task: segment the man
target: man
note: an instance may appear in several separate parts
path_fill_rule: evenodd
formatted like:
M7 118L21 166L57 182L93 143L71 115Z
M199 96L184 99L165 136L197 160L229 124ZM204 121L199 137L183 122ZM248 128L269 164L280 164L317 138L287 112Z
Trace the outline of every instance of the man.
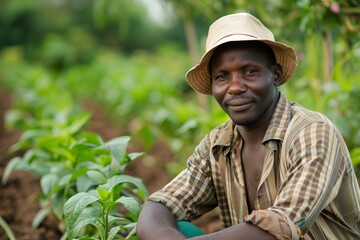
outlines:
M238 239L360 239L360 191L348 151L341 135L334 125L323 115L306 109L288 100L280 93L278 86L289 80L295 71L297 63L296 56L292 48L275 41L273 35L259 20L247 13L239 13L222 17L213 23L209 30L205 53L198 64L187 73L186 78L191 87L200 93L212 95L231 119L208 133L188 159L187 168L161 190L152 194L144 205L137 226L138 237L143 240L152 239L170 240L187 239L178 228L177 221L191 221L218 206L223 229L214 233L195 237L191 239L218 239L227 240Z

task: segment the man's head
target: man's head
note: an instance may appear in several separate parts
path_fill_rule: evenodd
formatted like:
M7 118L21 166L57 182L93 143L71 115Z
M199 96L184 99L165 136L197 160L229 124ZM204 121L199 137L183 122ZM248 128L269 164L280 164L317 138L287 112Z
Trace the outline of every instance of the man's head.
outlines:
M280 65L276 64L275 57L271 48L267 45L261 42L255 41L243 41L241 42L231 42L220 45L214 52L209 64L209 71L211 78L212 94L219 104L235 123L240 126L257 126L257 123L263 124L261 120L269 119L279 96L278 86L282 80L282 70Z
M280 65L283 71L282 78L279 84L282 84L289 80L296 68L297 64L296 56L294 50L284 44L275 41L273 35L270 30L265 27L258 19L247 13L238 13L225 16L217 20L210 26L206 43L206 51L198 64L187 72L186 78L190 86L195 90L203 94L212 95L211 77L209 70L209 64L214 51L221 45L231 42L237 42L241 45L241 42L260 42L264 43L270 47L275 56L276 63Z

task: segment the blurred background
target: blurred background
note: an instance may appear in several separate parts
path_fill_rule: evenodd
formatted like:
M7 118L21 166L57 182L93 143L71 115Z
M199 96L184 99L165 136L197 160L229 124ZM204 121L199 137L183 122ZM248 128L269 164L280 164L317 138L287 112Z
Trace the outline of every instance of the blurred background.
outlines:
M44 111L44 107L55 109L73 108L87 101L94 102L103 108L107 116L124 130L124 134L130 134L141 142L145 148L150 148L157 139L164 139L179 160L185 158L208 130L224 121L226 117L210 97L199 96L190 89L184 78L185 73L200 57L204 50L204 43L209 24L217 18L225 14L242 11L249 12L261 19L274 33L277 39L294 47L300 60L295 76L282 90L291 99L311 109L325 113L341 130L355 159L354 164L359 166L360 127L360 49L359 45L360 15L360 4L359 0L323 1L308 0L290 1L224 0L220 1L160 0L40 0L34 1L12 0L1 0L0 29L0 88L8 90L13 94L18 105L29 105L35 111Z
M288 98L316 111L322 112L336 124L342 133L350 150L356 172L360 175L360 0L267 0L204 0L200 1L186 0L39 0L35 1L13 0L0 0L0 89L4 110L4 132L13 129L20 131L47 129L58 125L57 131L64 130L78 114L89 113L90 117L87 127L108 139L121 135L131 135L133 147L147 153L143 160L147 167L161 168L168 176L173 176L183 169L186 159L207 131L228 119L210 96L197 95L188 85L184 77L187 70L198 61L203 52L208 27L217 17L236 12L248 12L259 18L274 34L276 39L291 46L296 50L299 60L298 68L292 79L280 89ZM25 138L18 140L26 148ZM145 174L139 176L146 179Z
M2 87L16 96L15 103L25 105L33 111L44 111L43 108L62 109L72 108L89 100L101 106L109 117L129 134L142 141L145 147L150 147L156 139L163 138L180 159L184 158L208 130L224 121L226 117L210 97L199 96L190 89L184 78L186 71L197 62L204 50L204 44L208 27L215 19L225 14L242 11L249 12L261 19L274 33L277 39L294 47L300 60L295 76L282 90L291 99L311 109L323 112L338 125L356 159L354 164L359 164L358 148L360 144L360 70L359 66L360 56L359 38L360 22L360 0L333 1L329 0L318 1L312 0L290 1L226 0L218 1L134 0L40 0L36 1L2 0L0 20L0 82Z

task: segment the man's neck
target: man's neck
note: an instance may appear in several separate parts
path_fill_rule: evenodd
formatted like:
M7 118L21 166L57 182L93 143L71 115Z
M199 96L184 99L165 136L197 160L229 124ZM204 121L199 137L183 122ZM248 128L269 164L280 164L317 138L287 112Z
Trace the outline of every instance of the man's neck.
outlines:
M245 143L250 144L261 144L268 128L268 126L271 120L277 104L280 97L280 93L278 91L278 94L274 101L272 102L267 111L263 115L267 117L260 117L258 122L254 125L248 126L242 126L238 125L237 128Z

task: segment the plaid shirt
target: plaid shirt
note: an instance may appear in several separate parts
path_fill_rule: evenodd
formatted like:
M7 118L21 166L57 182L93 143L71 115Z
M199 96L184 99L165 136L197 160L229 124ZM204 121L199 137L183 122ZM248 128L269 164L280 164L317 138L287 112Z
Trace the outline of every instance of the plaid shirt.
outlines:
M334 125L322 114L308 110L296 104L289 101L281 95L262 143L266 146L266 151L261 178L254 202L256 210L249 214L240 153L243 140L237 129L236 125L230 120L209 132L196 148L194 152L187 161L187 169L182 172L161 190L150 195L149 200L159 202L168 207L176 219L191 221L214 208L219 207L221 223L224 228L246 221L256 225L279 239L339 239L360 239L360 191L348 151L341 135Z

